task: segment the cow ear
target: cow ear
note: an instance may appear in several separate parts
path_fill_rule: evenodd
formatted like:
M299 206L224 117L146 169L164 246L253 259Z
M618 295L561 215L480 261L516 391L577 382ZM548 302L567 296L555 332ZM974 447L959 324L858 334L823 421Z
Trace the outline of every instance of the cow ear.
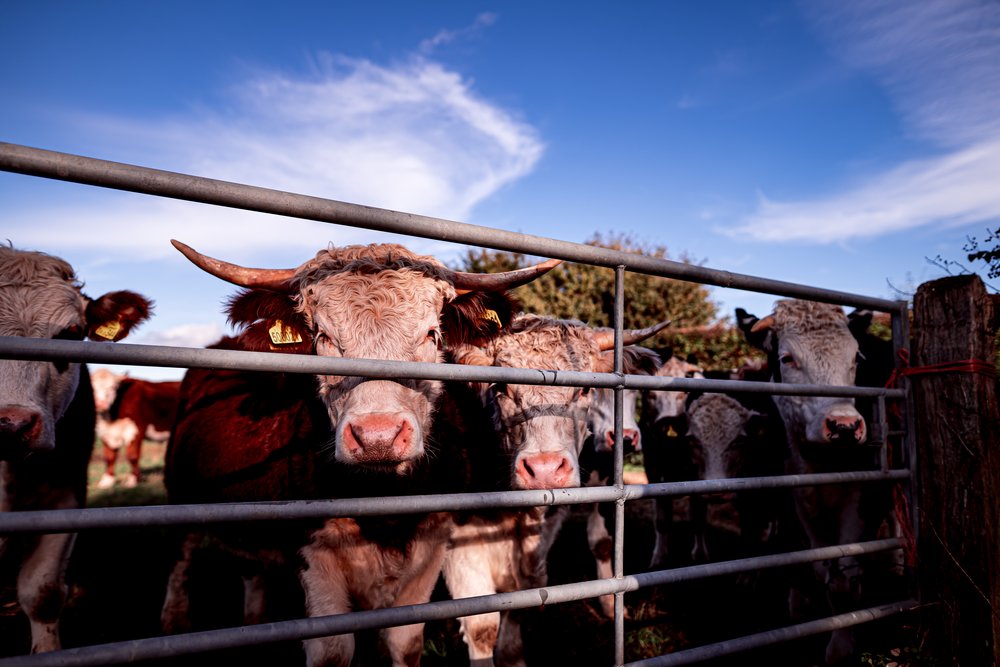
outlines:
M874 314L871 310L861 309L856 309L847 315L849 329L855 338L860 340L867 332L873 320Z
M231 298L227 306L230 325L243 328L238 337L240 348L253 351L278 352L301 354L310 354L313 350L313 341L310 330L304 316L295 310L295 303L287 294L261 289L242 290Z
M445 338L449 346L457 346L465 344L480 346L495 338L508 329L513 318L520 310L520 303L509 294L496 292L470 292L461 295L445 305L442 315L441 322Z
M626 373L631 374L654 375L658 369L662 366L662 359L656 352L647 348L639 346L627 346L623 348L623 366Z
M761 350L768 351L772 345L773 337L770 327L759 329L756 331L753 330L760 320L757 316L748 313L743 308L735 308L736 324L743 334L749 344Z
M134 327L149 319L153 308L153 302L141 295L131 291L117 291L108 293L87 303L85 314L88 337L93 340L104 341L117 341L126 337Z

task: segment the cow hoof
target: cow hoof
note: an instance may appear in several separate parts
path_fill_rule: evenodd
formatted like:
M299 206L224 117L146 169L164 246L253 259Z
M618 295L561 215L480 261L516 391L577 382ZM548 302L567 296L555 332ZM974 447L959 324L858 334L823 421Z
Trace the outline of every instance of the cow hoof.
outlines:
M137 476L133 474L129 474L124 480L123 485L126 488L134 488L138 486L139 480Z
M116 481L114 475L109 473L105 473L99 481L97 485L99 489L108 489L114 486Z

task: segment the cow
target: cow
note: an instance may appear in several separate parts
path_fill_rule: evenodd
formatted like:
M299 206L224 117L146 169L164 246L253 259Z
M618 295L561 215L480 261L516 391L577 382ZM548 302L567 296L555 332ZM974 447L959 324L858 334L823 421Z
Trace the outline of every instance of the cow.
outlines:
M859 344L852 332L842 308L834 305L800 300L781 300L775 303L774 312L761 319L741 309L736 309L736 320L748 341L767 354L770 381L833 386L854 386L859 362ZM865 446L870 428L850 397L775 396L774 401L786 431L788 450L785 471L789 474L806 474L876 468L875 449ZM864 488L859 483L794 488L792 492L795 511L808 546L815 548L868 540L876 536L877 522L867 520ZM863 570L861 560L846 556L812 564L815 576L821 584L830 608L835 614L858 605L861 593ZM834 665L852 656L855 642L852 630L834 629L826 646L825 661Z
M85 505L88 464L94 443L95 407L86 364L66 362L0 360L0 510L15 511L79 508ZM94 300L85 294L72 266L61 258L41 252L16 249L11 245L0 247L0 335L50 339L118 341L150 316L153 305L149 299L131 291L109 292ZM65 572L76 537L72 532L32 536L0 536L0 561L16 572L16 588L19 605L29 620L32 653L56 650L61 647L59 620L67 595Z
M643 462L649 484L682 481L691 478L690 460L682 444L687 432L686 404L689 392L673 390L644 390L642 394L639 425L643 440ZM650 569L662 569L668 562L670 536L674 512L674 498L670 496L660 496L655 499L655 514L654 525L655 539L649 565ZM704 378L703 370L690 359L686 360L674 354L672 347L658 350L662 360L661 366L656 372L657 376L681 378ZM701 500L692 500L696 504Z
M461 383L420 380L201 371L185 377L180 408L168 449L166 480L171 502L208 502L401 495L461 491L471 467L465 463L465 448L481 439L466 432ZM557 259L503 274L473 274L451 270L432 257L418 255L396 243L325 248L296 269L250 269L210 258L175 240L174 245L202 270L245 288L228 302L229 321L241 330L236 340L223 343L240 349L338 357L437 363L445 361L445 346L483 344L503 331L519 308L507 291L536 278L560 263ZM287 526L290 538L273 541L280 553L302 562L299 574L307 615L317 616L427 602L438 578L452 527L451 513L434 512L397 517L331 518L306 529L300 544L296 526ZM383 641L394 665L418 665L422 648L423 623L385 629ZM349 664L356 650L354 634L304 640L308 665ZM183 627L185 567L194 543L190 539L169 583L162 618L165 629ZM247 611L259 597L259 577L247 578ZM238 537L258 551L268 531Z
M602 486L610 483L614 462L614 389L596 387L591 390L591 407L588 413L588 425L589 435L583 446L580 457L586 486ZM602 578L612 577L612 542L608 528L609 518L608 513L609 505L594 503L588 516L587 529L588 543L595 558L598 576ZM622 433L623 455L642 451L641 434L636 417L641 391L636 389L624 389L623 394ZM659 355L654 351L635 346L631 346L624 351L635 358L633 373L650 375L655 373L661 362ZM614 615L614 595L606 595L599 598L602 613L610 619Z
M104 367L94 371L91 376L97 417L97 436L102 445L105 471L98 483L98 488L105 489L112 488L116 484L115 468L119 450L124 449L130 470L123 482L124 488L135 488L141 480L140 458L143 441L166 442L176 414L180 381L153 382L129 377L127 373L117 374Z
M507 473L492 490L565 488L581 486L580 454L588 435L588 413L592 405L588 388L526 385L498 382L478 387L485 408L491 413L504 452ZM464 513L458 520L450 547L442 571L448 591L455 599L545 586L547 582L546 558L567 514L567 506ZM581 322L526 314L513 319L510 329L481 347L466 346L455 351L456 360L464 364L520 368L536 368L589 372L612 372L613 364L614 331L607 329L594 329ZM494 612L459 619L472 664L518 665L524 664L518 614ZM651 359L631 345L657 333L670 323L664 322L645 329L624 332L623 372L633 374ZM610 553L609 544L591 545L595 550Z
M783 427L767 395L734 393L734 394L691 392L686 408L687 434L676 443L685 450L689 477L696 480L709 480L780 475L783 469L785 445ZM770 491L751 491L740 493L705 494L692 499L690 511L694 543L691 556L694 561L711 561L707 538L708 506L714 503L731 503L738 516L742 556L756 556L776 533L781 515L783 494ZM739 379L737 371L732 379Z

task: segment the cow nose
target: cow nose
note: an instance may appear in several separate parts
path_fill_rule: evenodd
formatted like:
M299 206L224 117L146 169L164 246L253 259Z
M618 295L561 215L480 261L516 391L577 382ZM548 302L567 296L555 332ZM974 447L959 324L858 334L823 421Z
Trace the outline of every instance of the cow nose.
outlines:
M632 447L637 451L641 451L640 435L638 430L634 429L623 429L623 443L626 448Z
M824 426L824 434L828 442L855 444L864 442L866 435L866 430L864 421L861 417L843 416L835 416L837 417L826 418Z
M346 423L342 432L343 448L358 462L392 462L407 459L412 455L414 429L410 421L404 415L388 413L375 413L355 417Z
M29 444L37 439L41 434L42 420L39 412L24 407L8 406L0 410L0 439L11 441L16 441L22 444Z
M571 461L562 453L548 452L521 457L517 464L516 472L521 488L528 489L563 488L575 485L574 475L575 469Z

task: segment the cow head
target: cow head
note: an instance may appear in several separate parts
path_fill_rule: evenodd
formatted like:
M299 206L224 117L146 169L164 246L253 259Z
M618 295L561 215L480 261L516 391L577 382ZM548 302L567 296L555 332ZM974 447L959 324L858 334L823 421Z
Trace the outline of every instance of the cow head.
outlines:
M765 416L747 408L733 398L722 394L706 393L693 399L687 407L688 423L687 437L697 478L707 480L739 477L743 471L745 455L754 456L752 449L767 433L768 422Z
M610 452L614 445L614 389L596 387L591 390L591 407L588 414L588 427L593 438L595 450L599 452ZM641 435L636 418L636 412L641 391L635 389L624 389L623 394L623 413L622 438L624 446L627 450L642 451ZM636 346L630 346L623 349L625 364L632 369L634 374L653 375L661 364L660 356L652 350Z
M95 370L91 374L91 383L94 395L95 408L98 414L105 414L109 412L116 399L118 390L121 383L128 375L127 373L117 374L106 368L100 368Z
M800 384L854 386L858 356L858 344L848 327L848 321L841 308L835 305L799 300L777 301L774 312L761 320L741 309L736 309L736 318L748 341L767 353L771 381ZM790 437L798 442L857 444L865 442L867 433L865 421L855 407L853 399L842 397L782 396L775 395L774 400Z
M686 405L689 392L672 390L650 390L642 392L641 421L645 428L655 430L667 442L671 442L675 439L684 437L687 431ZM671 347L659 350L662 362L655 375L664 377L704 379L704 375L701 368L695 364L693 359L687 360L675 355Z
M590 392L587 388L494 383L483 388L484 402L492 409L496 427L512 464L512 487L519 489L561 488L580 486L579 453L588 435L587 417L591 404ZM466 348L456 351L456 361L478 365L607 373L613 370L614 335L612 330L591 328L578 321L523 315L513 321L509 330L480 348ZM646 329L624 332L623 345L629 345L654 335L670 323L665 322ZM632 350L624 356L624 373L631 374L642 368L643 356Z
M153 305L145 297L129 291L112 292L93 300L85 295L72 267L62 259L39 252L17 250L12 247L0 246L0 335L58 339L116 341L125 337L131 329L149 317ZM80 364L61 361L52 362L0 360L0 459L18 459L33 450L52 450L55 446L56 423L63 416L76 393L81 377Z
M247 288L229 302L229 321L242 328L239 341L244 349L312 354L332 357L419 362L442 362L444 345L480 344L501 333L518 307L506 291L530 281L559 264L557 259L508 273L472 274L450 270L432 257L418 255L394 243L324 249L296 269L248 269L207 257L174 240L174 245L197 266L225 280ZM435 404L443 383L431 380L382 380L326 375L319 377L320 390L334 429L334 457L341 462L406 475L424 455Z

